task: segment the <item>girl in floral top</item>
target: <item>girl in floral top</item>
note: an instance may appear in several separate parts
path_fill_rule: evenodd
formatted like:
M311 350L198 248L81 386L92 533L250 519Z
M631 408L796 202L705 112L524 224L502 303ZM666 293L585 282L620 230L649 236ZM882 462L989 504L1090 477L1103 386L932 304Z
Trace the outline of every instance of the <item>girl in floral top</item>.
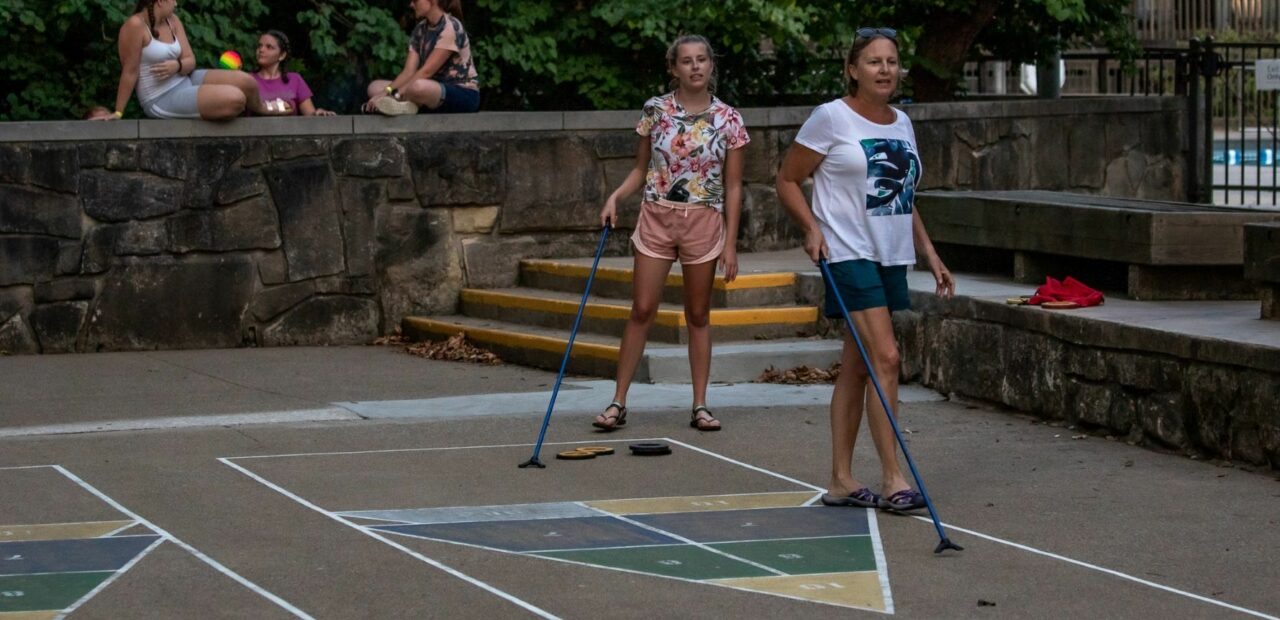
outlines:
M472 56L470 40L461 23L461 0L411 0L411 6L418 21L411 36L403 69L393 80L376 80L368 86L369 99L365 105L365 111L375 111L386 115L415 114L421 109L431 112L453 113L476 112L479 108L478 79Z
M600 214L602 225L616 224L617 201L643 187L642 209L632 239L635 248L632 309L621 343L614 399L592 424L609 432L626 423L626 396L662 298L666 278L675 260L682 264L684 309L688 332L693 394L690 426L705 431L718 431L720 426L705 403L711 360L710 301L718 261L727 283L737 278L736 240L741 208L742 148L750 141L738 111L711 95L715 79L714 55L708 40L698 35L685 35L676 40L666 52L673 92L647 100L637 130L640 137L634 168L606 202Z

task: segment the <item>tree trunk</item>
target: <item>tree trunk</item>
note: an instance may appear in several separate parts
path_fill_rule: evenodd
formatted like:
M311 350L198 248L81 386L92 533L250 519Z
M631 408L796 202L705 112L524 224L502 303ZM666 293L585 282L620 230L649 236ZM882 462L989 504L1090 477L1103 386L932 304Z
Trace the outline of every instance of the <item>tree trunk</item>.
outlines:
M910 71L914 100L921 102L953 100L958 82L962 79L964 62L976 38L991 21L1002 0L975 0L974 4L967 12L941 10L934 12L926 18L922 34L916 49L917 59Z

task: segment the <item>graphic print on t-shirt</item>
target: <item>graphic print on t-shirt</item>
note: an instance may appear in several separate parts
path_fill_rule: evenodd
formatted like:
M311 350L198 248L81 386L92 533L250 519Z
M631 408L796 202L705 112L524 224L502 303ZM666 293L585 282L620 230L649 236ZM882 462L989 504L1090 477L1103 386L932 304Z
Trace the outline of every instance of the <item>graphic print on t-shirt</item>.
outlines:
M913 213L914 191L919 180L921 167L919 158L909 142L895 139L862 139L860 143L865 153L867 161L867 187L866 208L869 216L901 215Z

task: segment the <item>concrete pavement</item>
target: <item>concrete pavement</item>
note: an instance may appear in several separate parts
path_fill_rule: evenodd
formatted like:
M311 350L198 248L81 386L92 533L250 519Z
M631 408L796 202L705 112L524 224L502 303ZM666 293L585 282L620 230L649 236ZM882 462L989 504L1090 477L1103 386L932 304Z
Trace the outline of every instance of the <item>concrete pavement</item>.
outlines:
M160 537L161 542L78 607L71 617L434 617L737 616L818 617L873 614L819 603L419 538L382 534L339 513L368 508L418 508L749 493L817 492L826 483L828 434L824 387L726 385L714 405L726 426L719 434L689 430L682 387L660 386L636 399L627 429L607 436L593 432L573 399L595 400L607 386L585 381L561 392L567 407L551 424L543 471L515 468L530 453L554 374L513 367L485 367L421 360L385 348L363 347L0 358L0 420L4 429L117 420L203 419L209 415L322 410L337 403L361 416L273 423L0 437L0 524L141 521L125 534ZM962 554L932 555L936 535L927 520L875 514L893 613L908 617L1276 617L1280 611L1272 589L1280 576L1270 550L1280 545L1276 476L1153 452L975 404L947 401L922 389L908 389L900 419L930 491ZM578 463L550 459L563 442L625 442L668 437L676 453L652 461L621 454ZM854 469L874 488L878 479L870 446L862 445ZM431 403L449 415L395 416L405 400Z

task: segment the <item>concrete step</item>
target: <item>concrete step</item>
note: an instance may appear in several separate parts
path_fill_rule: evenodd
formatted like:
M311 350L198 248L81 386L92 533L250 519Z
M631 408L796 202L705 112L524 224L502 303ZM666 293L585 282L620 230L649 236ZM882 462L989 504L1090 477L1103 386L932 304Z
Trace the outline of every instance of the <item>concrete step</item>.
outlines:
M493 351L506 361L553 370L559 369L570 330L527 326L501 321L454 315L442 317L406 317L402 323L402 332L412 340L440 340L461 332L477 345ZM782 369L803 365L826 368L839 359L841 342L837 340L803 338L759 342L716 344L713 349L711 380L719 383L752 381L770 366ZM618 357L618 338L580 332L575 339L568 367L571 374L611 378L615 376ZM690 377L686 346L650 342L637 369L636 381L660 383L689 383Z
M787 270L771 273L743 273L730 284L718 275L713 283L712 302L714 308L735 308L794 304L797 300L796 273ZM591 259L537 260L521 260L520 271L521 286L581 294L591 269ZM597 270L592 289L593 296L631 300L632 268L602 264ZM665 302L677 304L682 302L683 276L676 267L666 278L663 298Z
M526 288L508 289L464 289L461 294L461 313L469 317L516 322L527 325L564 329L571 328L581 300L581 294ZM817 332L818 310L816 306L791 306L713 309L711 313L712 336L717 342L801 337L813 335ZM630 300L593 298L588 301L583 317L581 329L587 332L620 337L630 314ZM686 321L681 306L663 303L649 335L650 342L687 343Z

